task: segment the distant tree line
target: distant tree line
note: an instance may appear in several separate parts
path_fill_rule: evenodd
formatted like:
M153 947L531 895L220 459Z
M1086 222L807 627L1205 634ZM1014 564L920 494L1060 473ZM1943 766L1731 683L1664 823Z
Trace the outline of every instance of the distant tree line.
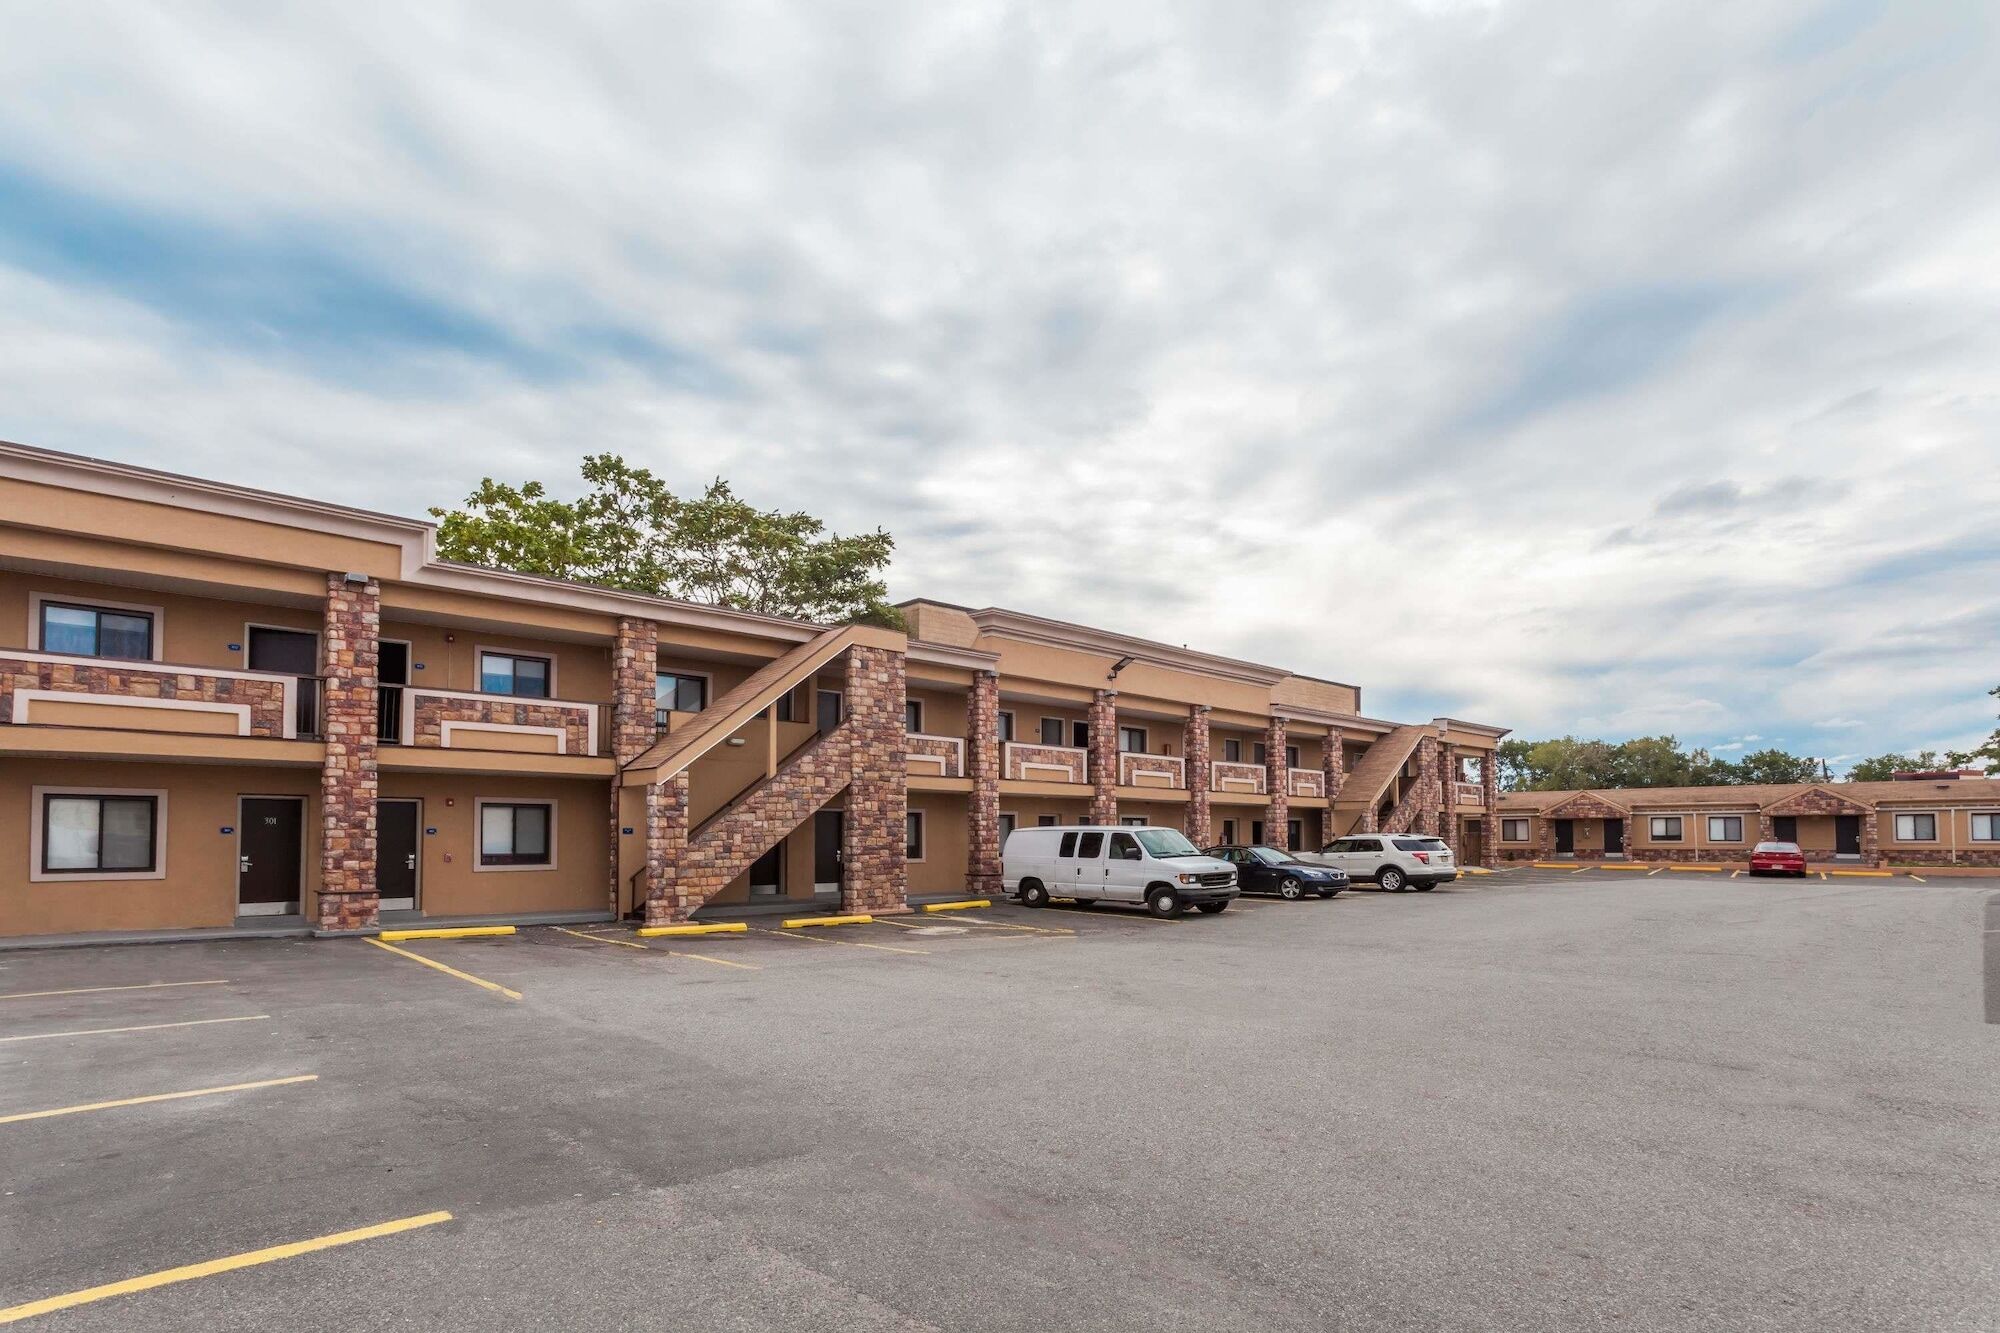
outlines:
M1979 749L1890 753L1856 761L1838 775L1826 760L1771 748L1750 752L1736 759L1722 758L1703 748L1686 749L1671 735L1640 737L1618 743L1568 736L1545 740L1504 740L1497 750L1501 785L1514 791L1801 783L1832 780L1888 781L1894 772L1972 767L2000 769L2000 728L1991 738Z

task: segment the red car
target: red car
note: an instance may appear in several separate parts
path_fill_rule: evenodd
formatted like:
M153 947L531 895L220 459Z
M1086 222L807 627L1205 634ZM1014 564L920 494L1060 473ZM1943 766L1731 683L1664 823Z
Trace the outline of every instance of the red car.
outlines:
M1754 849L1750 858L1750 874L1754 876L1766 874L1790 874L1802 877L1807 875L1806 858L1796 842L1760 842Z

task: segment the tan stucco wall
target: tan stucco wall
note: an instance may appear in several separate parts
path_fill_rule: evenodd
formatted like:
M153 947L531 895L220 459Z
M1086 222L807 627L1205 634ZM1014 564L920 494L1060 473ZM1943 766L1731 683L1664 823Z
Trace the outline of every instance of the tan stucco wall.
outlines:
M0 936L71 932L229 926L234 921L237 898L237 836L220 831L241 826L236 806L239 794L306 796L304 854L308 894L317 887L318 770L67 761L55 764L0 760ZM30 848L35 785L71 791L96 788L164 790L167 800L163 879L31 882Z
M609 783L475 775L383 774L381 797L422 799L419 831L420 863L419 910L429 916L483 915L521 912L605 910L607 904ZM556 866L551 869L478 870L476 804L481 800L550 800L556 802Z
M966 696L961 692L933 688L911 687L906 690L907 699L921 701L923 710L923 730L925 734L963 738L966 734L967 712Z
M1288 704L1315 709L1323 712L1354 713L1359 712L1359 691L1353 687L1293 676L1285 679L1272 688L1271 695L1273 702L1280 705Z
M947 793L912 793L909 798L909 809L924 814L925 834L924 860L908 863L909 893L913 895L929 895L960 892L965 888L967 868L967 801L964 796Z
M411 648L410 684L415 687L478 693L480 650L511 652L551 658L556 666L552 692L554 698L593 702L609 702L612 694L609 646L489 633L476 628L461 628L386 619L381 630L382 639L409 641Z
M34 646L30 598L36 594L87 603L109 602L157 608L155 630L163 662L241 670L247 666L247 624L272 625L317 633L322 629L323 615L315 608L193 597L182 594L0 571L0 648L28 649Z

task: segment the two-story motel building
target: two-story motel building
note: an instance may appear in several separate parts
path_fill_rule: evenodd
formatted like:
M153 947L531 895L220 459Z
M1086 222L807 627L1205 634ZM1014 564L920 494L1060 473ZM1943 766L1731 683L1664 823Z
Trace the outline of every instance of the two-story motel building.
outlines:
M1017 824L1134 821L1179 826L1194 840L1311 845L1354 830L1435 832L1476 863L1498 848L1493 727L1447 719L1406 726L1366 717L1355 686L1009 611L907 602L908 631L824 626L439 561L430 523L0 443L0 937L189 930L372 932L386 919L684 919L700 909L826 903L848 910L899 911L910 897L998 892L1000 843Z

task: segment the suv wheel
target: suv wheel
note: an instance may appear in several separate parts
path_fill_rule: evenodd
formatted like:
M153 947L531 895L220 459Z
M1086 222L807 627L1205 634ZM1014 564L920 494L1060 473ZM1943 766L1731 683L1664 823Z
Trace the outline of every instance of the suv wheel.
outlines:
M1280 883L1278 889L1279 895L1285 900L1296 900L1302 897L1303 889L1300 880L1294 876L1286 876Z
M1405 874L1400 868L1393 866L1385 866L1377 874L1376 881L1379 887L1389 892L1400 892L1405 888L1407 880Z
M1027 879L1022 882L1020 889L1020 899L1025 906L1037 908L1045 907L1049 904L1050 896L1044 885L1038 879Z
M1181 901L1173 888L1159 887L1151 891L1147 897L1148 910L1156 917L1169 918L1178 916L1184 910Z

